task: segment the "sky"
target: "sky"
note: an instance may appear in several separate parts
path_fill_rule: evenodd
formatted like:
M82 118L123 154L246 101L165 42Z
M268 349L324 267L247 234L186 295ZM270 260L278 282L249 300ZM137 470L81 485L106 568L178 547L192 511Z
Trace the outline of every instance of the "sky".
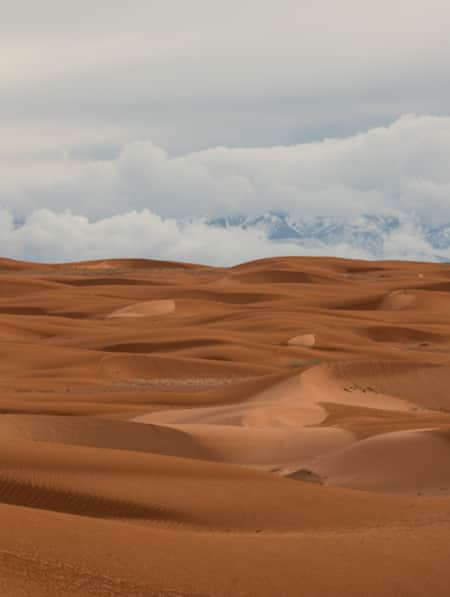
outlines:
M240 213L256 216L269 210L283 210L295 217L333 216L351 220L365 213L390 212L399 215L408 230L387 256L425 254L420 230L410 233L418 221L429 227L450 222L450 3L438 0L380 0L376 3L359 0L257 0L158 0L108 1L0 0L0 254L12 257L51 261L114 256L147 256L224 264L274 254L305 254L307 248L270 242L257 231L210 229L203 219ZM340 254L366 257L347 247L338 247Z

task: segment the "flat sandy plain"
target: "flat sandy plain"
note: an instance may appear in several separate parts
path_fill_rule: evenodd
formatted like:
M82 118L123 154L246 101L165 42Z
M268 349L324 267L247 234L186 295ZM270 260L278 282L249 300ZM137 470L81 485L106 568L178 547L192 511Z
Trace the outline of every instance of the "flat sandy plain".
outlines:
M262 260L227 269L146 260L116 260L47 266L0 259L0 595L8 597L81 597L91 596L230 597L437 597L450 595L450 265L394 262L364 262L317 258L281 258Z

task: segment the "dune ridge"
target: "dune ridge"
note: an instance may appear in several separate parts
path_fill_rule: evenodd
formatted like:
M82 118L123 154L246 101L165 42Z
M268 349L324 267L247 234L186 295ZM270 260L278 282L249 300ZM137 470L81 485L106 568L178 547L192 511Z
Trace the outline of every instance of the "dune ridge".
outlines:
M450 277L445 264L352 261L343 259L279 257L223 268L155 260L112 259L70 264L36 264L0 259L0 593L9 597L160 595L167 597L292 596L446 597L450 580L447 563L450 542Z

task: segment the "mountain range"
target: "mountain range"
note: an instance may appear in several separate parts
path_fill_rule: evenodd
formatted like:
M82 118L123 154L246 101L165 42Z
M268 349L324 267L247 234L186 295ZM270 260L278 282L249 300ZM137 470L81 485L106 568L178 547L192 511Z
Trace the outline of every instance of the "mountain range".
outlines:
M412 257L443 262L450 262L450 224L446 223L439 226L428 226L415 217L405 218L404 216L390 215L365 214L350 221L335 217L308 216L297 219L282 211L270 211L261 215L249 217L241 214L229 217L222 217L205 220L209 226L220 228L238 228L246 230L258 230L270 241L293 243L309 249L325 249L345 246L375 259L390 258L397 240L401 235L403 242L404 258L408 256L408 236L415 245L411 252Z

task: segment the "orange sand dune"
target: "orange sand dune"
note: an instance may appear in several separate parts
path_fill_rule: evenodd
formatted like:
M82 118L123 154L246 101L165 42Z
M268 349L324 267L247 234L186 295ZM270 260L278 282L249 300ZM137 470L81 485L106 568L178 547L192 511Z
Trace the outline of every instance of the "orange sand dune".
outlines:
M443 597L448 595L450 534L450 277L446 264L353 261L329 258L279 258L220 268L153 260L111 259L71 264L40 265L0 259L0 595L11 597L112 596L221 597L335 596L340 597Z
M160 300L156 301L148 301L143 303L139 303L118 309L110 314L109 317L113 318L122 317L129 318L144 317L149 317L163 315L175 311L175 301L171 300Z
M330 456L318 457L310 465L329 484L373 491L391 491L410 492L419 495L427 493L450 496L450 443L431 430L409 430L380 434L339 450Z

